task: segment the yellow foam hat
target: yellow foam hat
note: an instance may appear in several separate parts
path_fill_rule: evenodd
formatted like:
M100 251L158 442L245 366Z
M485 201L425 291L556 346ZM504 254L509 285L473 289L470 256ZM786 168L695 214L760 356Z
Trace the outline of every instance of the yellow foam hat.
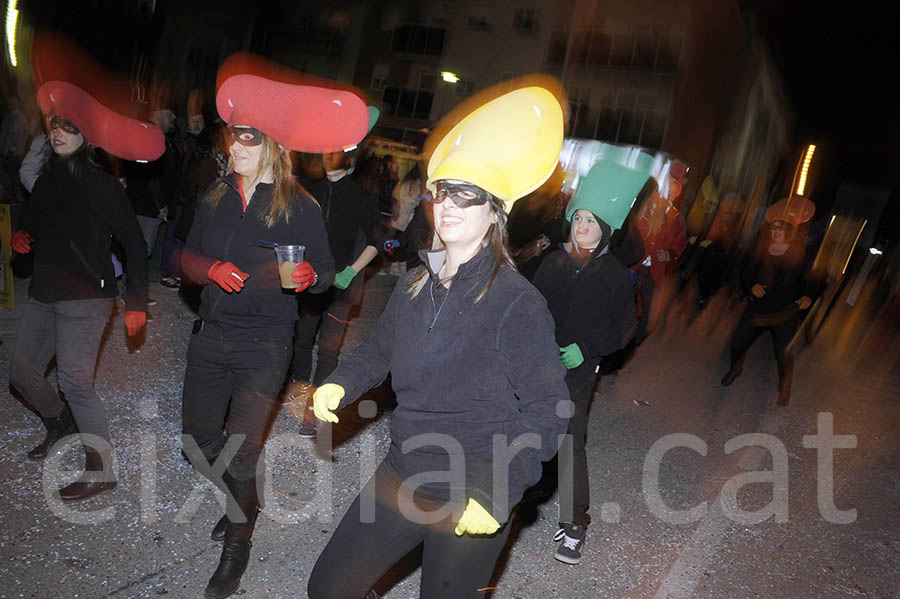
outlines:
M426 185L434 194L436 180L453 180L462 181L478 186L504 201L508 211L514 201L535 190L551 176L558 161L564 133L563 109L556 97L546 89L539 87L526 87L510 92L480 106L457 123L440 141L432 154L428 164Z

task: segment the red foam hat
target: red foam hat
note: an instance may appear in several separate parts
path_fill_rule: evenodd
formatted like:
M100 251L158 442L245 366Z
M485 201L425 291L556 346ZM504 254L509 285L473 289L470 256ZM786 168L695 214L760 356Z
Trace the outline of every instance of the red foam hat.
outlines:
M34 35L31 48L31 59L35 89L50 81L67 81L87 92L103 105L131 118L146 120L148 113L147 105L137 98L135 91L126 79L114 73L95 59L72 40L60 34L49 32L39 32Z
M796 196L791 198L785 198L773 204L767 209L765 218L768 223L773 223L777 221L783 221L795 226L808 222L813 216L815 212L815 204L808 199L800 196Z
M48 81L42 85L38 91L38 102L44 115L58 115L72 122L82 133L88 142L112 155L126 160L143 161L151 161L160 157L165 150L165 140L162 131L152 124L130 118L108 108L76 85L63 81Z
M358 145L369 131L369 112L365 101L355 89L324 79L297 72L262 57L250 54L237 54L226 60L220 68L217 80L216 106L221 117L227 124L251 126L261 131L283 146L292 150L310 153L323 153L344 150Z

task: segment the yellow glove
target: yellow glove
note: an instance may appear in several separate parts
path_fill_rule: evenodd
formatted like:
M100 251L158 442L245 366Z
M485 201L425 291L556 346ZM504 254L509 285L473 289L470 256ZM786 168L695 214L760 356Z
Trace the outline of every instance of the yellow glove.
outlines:
M335 423L339 421L338 417L333 413L338 407L345 394L344 388L339 385L331 383L327 383L317 388L313 395L313 400L314 412L317 418L324 421Z
M470 498L466 507L456 527L455 532L458 537L467 533L473 535L486 534L492 534L500 528L500 524L474 499Z
M705 248L706 248L712 244L712 240L708 239L705 239L707 240L703 240L700 244L700 247Z

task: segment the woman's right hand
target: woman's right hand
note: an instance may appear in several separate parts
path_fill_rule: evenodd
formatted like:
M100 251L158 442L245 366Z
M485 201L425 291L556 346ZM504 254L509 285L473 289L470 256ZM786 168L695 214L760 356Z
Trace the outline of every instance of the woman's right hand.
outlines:
M766 286L756 283L751 289L752 295L758 299L762 298L766 293Z
M338 407L345 394L345 390L342 386L331 383L327 383L318 387L313 395L313 402L314 412L317 418L321 420L333 423L339 422L338 417L333 413Z
M35 240L28 232L21 230L17 230L12 236L10 243L11 248L19 254L28 254L31 250L31 243Z
M244 281L251 275L240 270L231 262L224 262L218 261L210 267L208 273L209 278L218 285L225 291L229 293L236 292L240 292L244 285Z

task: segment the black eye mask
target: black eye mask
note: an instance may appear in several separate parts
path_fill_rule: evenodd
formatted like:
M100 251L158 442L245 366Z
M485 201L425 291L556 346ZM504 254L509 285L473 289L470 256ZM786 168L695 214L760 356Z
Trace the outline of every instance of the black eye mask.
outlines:
M227 128L228 142L229 146L236 141L241 145L251 147L261 145L263 140L263 133L255 128L244 126L231 126Z
M451 183L443 181L437 183L437 192L431 201L435 204L441 203L448 198L459 208L465 208L472 205L482 205L490 201L491 197L490 193L474 185L466 183Z

